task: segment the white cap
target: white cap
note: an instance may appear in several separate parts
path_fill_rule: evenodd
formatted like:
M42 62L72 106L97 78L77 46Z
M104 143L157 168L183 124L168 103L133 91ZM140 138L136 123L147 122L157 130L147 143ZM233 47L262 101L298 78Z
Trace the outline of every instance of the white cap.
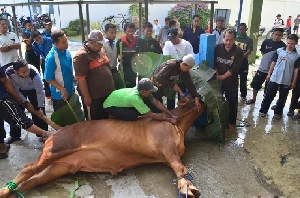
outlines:
M185 56L184 56L182 60L183 60L184 63L191 67L195 66L195 59L194 55L190 54L189 54Z
M88 40L91 41L97 41L98 43L105 44L105 40L103 36L103 33L99 30L92 30L88 36Z

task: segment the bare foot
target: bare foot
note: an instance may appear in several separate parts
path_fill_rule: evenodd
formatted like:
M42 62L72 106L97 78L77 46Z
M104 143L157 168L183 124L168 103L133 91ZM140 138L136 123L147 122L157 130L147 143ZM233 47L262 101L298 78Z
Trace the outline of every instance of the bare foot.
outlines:
M230 131L234 130L236 126L231 124L228 124L228 130Z

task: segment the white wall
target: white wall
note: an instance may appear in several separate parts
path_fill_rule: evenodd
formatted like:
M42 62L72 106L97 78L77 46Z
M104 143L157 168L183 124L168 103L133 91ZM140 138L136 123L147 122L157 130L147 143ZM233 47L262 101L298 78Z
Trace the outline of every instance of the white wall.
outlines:
M286 19L287 19L289 15L291 15L293 19L298 15L296 14L300 14L300 1L298 0L264 0L263 2L263 6L261 16L261 25L266 27L267 30L271 29L271 27L272 27L277 14L281 14L284 21L286 24ZM215 4L215 8L218 9L231 9L230 22L231 25L233 25L238 16L240 1L241 0L218 0L218 4ZM244 0L241 21L242 22L248 23L249 14L250 8L250 4L251 0Z
M300 14L300 0L264 0L263 3L262 16L262 20L261 25L266 27L268 31L272 26L274 22L275 16L280 13L285 22L288 16L291 15L293 18ZM90 21L94 22L99 20L102 21L104 17L111 15L116 15L119 13L127 13L127 9L130 4L119 4L121 5L113 4L108 5L94 4L89 5L90 15ZM69 21L79 18L78 9L78 5L61 5L60 7L61 13L60 18L57 11L57 6L55 6L55 19L58 27L60 21L62 28L68 26ZM152 5L149 5L149 21L153 23L153 20L157 18L160 24L164 26L164 19L167 15L169 10L175 4L156 4ZM218 0L218 4L215 4L215 8L224 9L231 9L230 22L233 26L235 20L237 20L239 9L239 4L240 0ZM250 4L251 0L244 0L241 22L248 23ZM28 6L16 7L16 13L20 16L23 14L27 16L29 15ZM5 3L12 3L27 2L27 0L6 0ZM83 12L84 18L86 18L85 9L85 5L83 5ZM45 13L48 10L46 6L42 6ZM12 13L10 7L7 7L7 12ZM3 0L0 0L0 5Z

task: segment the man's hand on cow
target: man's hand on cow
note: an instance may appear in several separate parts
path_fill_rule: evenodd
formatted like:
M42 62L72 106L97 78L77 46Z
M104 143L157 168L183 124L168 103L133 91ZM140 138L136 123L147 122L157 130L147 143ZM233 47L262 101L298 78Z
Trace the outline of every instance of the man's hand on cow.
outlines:
M169 121L171 124L176 125L178 122L178 118L171 117Z
M90 96L85 96L84 98L84 102L85 106L91 106L92 102L92 100Z
M68 93L66 89L64 88L63 88L59 91L61 91L61 95L64 100L67 100L68 98Z

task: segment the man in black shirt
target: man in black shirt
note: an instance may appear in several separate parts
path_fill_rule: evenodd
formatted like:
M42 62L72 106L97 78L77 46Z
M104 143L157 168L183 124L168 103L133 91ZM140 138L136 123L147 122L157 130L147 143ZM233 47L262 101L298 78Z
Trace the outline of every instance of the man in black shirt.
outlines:
M225 93L226 100L229 102L229 106L230 110L229 119L228 129L232 131L236 124L237 113L238 101L238 76L242 61L243 57L243 53L242 49L238 47L235 43L236 38L236 34L235 30L230 28L224 31L224 36L223 43L217 44L215 50L215 60L216 78L221 81L222 81L222 85L221 89L222 93Z
M162 50L160 45L158 41L152 37L153 30L153 26L150 22L146 22L143 26L143 33L141 37L138 42L139 52L153 52L158 54L162 54Z

